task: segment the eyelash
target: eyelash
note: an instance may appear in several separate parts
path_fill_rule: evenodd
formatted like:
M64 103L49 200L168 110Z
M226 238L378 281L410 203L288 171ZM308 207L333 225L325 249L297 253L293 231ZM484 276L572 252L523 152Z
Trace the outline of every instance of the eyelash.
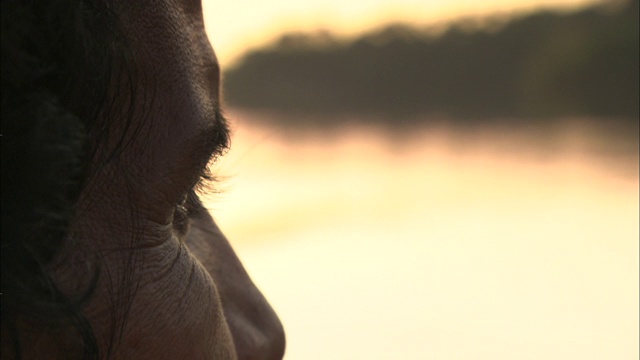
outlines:
M177 233L182 235L179 236L181 243L190 230L191 218L196 212L206 209L200 198L210 193L219 193L215 185L221 180L212 174L210 166L214 161L212 160L201 170L197 181L183 196L179 202L175 205L173 226Z
M175 207L174 218L174 228L180 233L184 234L188 233L190 225L190 217L198 211L205 209L200 199L205 196L211 193L220 193L216 185L220 182L220 178L212 174L211 168L216 161L228 148L228 131L226 127L227 121L217 108L216 113L217 122L222 124L225 127L222 129L224 137L223 142L218 138L207 163L201 166L193 185L186 191Z
M229 138L228 121L223 114L221 108L215 108L215 121L220 128L214 137L215 138L214 143L215 145L207 162L201 169L198 174L198 177L196 182L189 191L201 195L207 195L211 193L219 193L216 185L220 182L220 178L216 176L212 173L211 169L220 157L224 155L229 148Z
M199 173L197 183L188 191L201 196L219 192L218 191L216 185L219 181L219 178L214 175L213 174L210 167L214 162L213 158Z

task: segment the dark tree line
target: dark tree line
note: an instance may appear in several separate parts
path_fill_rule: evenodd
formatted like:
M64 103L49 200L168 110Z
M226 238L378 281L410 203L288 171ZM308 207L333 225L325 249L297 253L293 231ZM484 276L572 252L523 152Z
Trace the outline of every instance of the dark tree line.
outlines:
M326 34L304 35L287 35L272 47L251 52L235 67L225 73L225 99L233 106L319 115L347 113L373 114L389 119L410 119L426 114L441 114L457 119L522 118L544 119L569 116L589 116L630 119L637 122L639 115L639 0L634 0L618 10L596 7L569 14L543 12L512 20L497 30L473 29L463 23L453 25L437 38L425 31L400 25L392 26L347 43Z

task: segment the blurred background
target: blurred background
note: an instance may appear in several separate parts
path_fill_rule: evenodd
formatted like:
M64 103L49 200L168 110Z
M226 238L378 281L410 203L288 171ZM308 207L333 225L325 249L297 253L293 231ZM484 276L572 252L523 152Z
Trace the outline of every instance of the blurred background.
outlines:
M223 67L224 100L233 131L232 150L214 167L221 181L205 200L251 275L281 317L288 335L287 359L638 359L639 353L639 248L638 152L639 126L639 1L531 0L397 0L203 1L207 30Z

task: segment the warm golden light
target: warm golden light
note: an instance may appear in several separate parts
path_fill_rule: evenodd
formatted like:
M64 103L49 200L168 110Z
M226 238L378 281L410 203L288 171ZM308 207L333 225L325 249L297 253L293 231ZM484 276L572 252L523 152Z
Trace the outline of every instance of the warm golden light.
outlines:
M250 48L265 45L275 40L284 32L305 32L323 29L342 36L351 36L393 22L403 22L418 25L438 24L465 16L479 16L497 13L506 14L531 11L542 8L551 8L572 9L599 1L595 0L491 0L484 1L464 0L435 0L427 1L405 0L355 0L351 1L335 0L315 0L301 1L291 0L269 1L252 0L234 1L224 1L203 0L203 7L207 31L223 67L229 66Z
M349 127L330 133L299 132L285 133L241 121L266 115L230 110L230 119L237 119L232 151L218 167L217 173L231 176L220 184L224 191L208 203L219 223L232 240L249 271L280 314L288 333L287 359L634 359L638 358L638 156L600 158L592 153L593 133L586 129L567 129L551 152L543 149L538 139L524 133L492 129L468 133L437 126L414 131L411 136L391 136L373 128Z
M211 195L205 201L222 229L227 234L252 277L278 312L287 331L287 360L310 359L476 359L499 360L524 359L639 359L639 188L637 140L615 131L616 122L609 119L517 119L504 128L475 118L449 122L429 116L413 121L411 131L394 133L367 124L372 119L343 119L345 124L360 123L331 130L291 130L273 118L279 115L227 108L234 130L231 152L215 168L221 193ZM223 3L204 1L205 23L223 68L231 66L249 49L268 44L284 33L325 30L342 37L352 36L394 22L436 26L461 17L521 13L543 8L572 10L598 1L585 0L392 1L360 0L287 1L271 2L248 0ZM416 89L406 88L396 93L405 94ZM545 93L542 103L554 95ZM280 123L280 128L263 125Z

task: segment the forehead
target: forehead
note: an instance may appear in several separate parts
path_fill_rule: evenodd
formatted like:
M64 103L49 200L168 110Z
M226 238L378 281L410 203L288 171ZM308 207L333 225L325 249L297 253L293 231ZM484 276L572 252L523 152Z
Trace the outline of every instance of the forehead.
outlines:
M131 74L135 88L133 100L134 122L142 123L141 129L134 138L132 147L124 154L129 160L128 164L137 170L141 177L137 182L146 184L152 193L173 201L195 170L212 151L224 147L227 137L226 125L220 114L219 90L220 71L216 57L206 35L199 2L167 0L159 1L132 1L118 0L114 9L120 21L130 54Z
M116 8L123 27L130 42L135 51L148 56L144 65L153 64L158 70L169 68L192 66L204 65L217 67L217 60L205 32L200 1L166 0L150 1L146 0L138 1L119 0Z
M206 35L199 1L170 0L156 1L123 1L118 8L124 30L129 41L135 68L134 74L139 86L141 99L161 113L152 114L157 118L173 119L172 123L178 124L185 128L194 125L200 128L209 128L214 117L216 109L220 108L219 99L220 71L217 59Z

